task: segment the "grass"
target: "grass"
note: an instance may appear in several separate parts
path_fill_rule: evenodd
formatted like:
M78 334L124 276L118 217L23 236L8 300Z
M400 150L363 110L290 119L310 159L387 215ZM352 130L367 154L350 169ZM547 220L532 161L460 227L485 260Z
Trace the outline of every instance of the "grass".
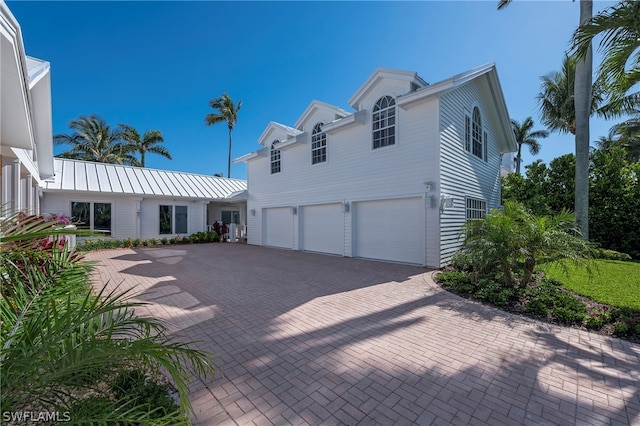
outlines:
M542 268L548 276L562 282L563 286L579 294L589 297L595 301L617 307L627 307L640 310L640 262L630 262L610 260L594 260L594 265L591 274L584 268L567 263L568 276L560 265L544 265Z

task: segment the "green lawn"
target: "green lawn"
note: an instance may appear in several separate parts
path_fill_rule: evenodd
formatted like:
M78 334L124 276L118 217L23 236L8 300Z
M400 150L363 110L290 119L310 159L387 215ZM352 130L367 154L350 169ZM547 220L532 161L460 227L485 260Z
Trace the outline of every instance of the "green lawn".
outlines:
M545 265L541 268L552 278L557 279L567 288L575 292L591 298L595 301L618 307L627 307L640 310L640 263L608 260L594 260L591 276L584 267L577 267L573 265L568 265L568 276L559 265Z

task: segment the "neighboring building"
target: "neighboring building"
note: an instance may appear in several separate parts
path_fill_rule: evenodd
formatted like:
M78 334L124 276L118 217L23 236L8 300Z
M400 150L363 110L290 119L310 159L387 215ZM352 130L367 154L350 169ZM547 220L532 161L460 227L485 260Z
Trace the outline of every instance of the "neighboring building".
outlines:
M460 232L465 221L483 217L487 211L500 206L500 172L503 154L515 151L516 145L495 65L489 64L429 85L414 72L378 68L348 101L355 111L351 114L339 108L314 100L293 127L271 122L258 141L263 148L235 160L247 164L248 192L248 242L252 244L416 264L437 267L447 264L461 243Z
M238 224L242 232L246 223L246 181L186 173L56 158L55 163L55 177L44 181L42 212L50 214L63 214L71 217L85 227L117 239L132 238L147 239L189 235L195 232L206 231L215 221Z
M40 212L39 189L43 180L53 175L53 157L51 111L50 67L48 62L25 56L20 26L4 2L0 0L0 171L0 217L20 211L35 214Z

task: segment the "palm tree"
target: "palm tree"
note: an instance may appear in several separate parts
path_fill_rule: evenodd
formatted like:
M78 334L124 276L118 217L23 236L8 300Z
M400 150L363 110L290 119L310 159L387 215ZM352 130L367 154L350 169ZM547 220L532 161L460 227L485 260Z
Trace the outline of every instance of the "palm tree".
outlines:
M58 155L58 157L113 164L125 164L136 165L139 161L132 155L131 148L128 144L122 143L121 136L121 132L117 129L112 129L103 118L96 115L82 116L70 121L69 128L75 131L71 134L58 134L54 136L53 141L55 145L72 145L71 149Z
M214 125L222 122L226 122L228 127L229 140L228 157L228 170L227 177L230 177L231 152L232 150L232 131L237 121L237 117L243 101L239 101L236 105L226 92L220 97L209 101L209 106L217 111L215 112L207 114L205 118L205 123L208 125Z
M619 98L625 96L631 87L640 82L640 26L637 21L640 14L640 1L623 0L614 6L606 9L584 23L575 32L573 38L574 48L578 57L584 57L594 37L601 34L603 37L599 45L599 50L603 52L603 59L598 72L599 78L603 80L612 98Z
M138 152L140 155L139 166L145 168L145 156L147 152L159 154L168 159L172 160L172 156L164 146L158 145L164 141L162 133L158 130L152 130L145 132L142 137L134 127L124 124L119 124L120 128L122 129L120 137L129 144L133 152Z
M516 159L516 173L520 175L520 168L522 159L521 154L522 146L527 145L531 154L536 155L540 152L540 144L537 138L546 138L549 133L545 130L538 130L532 131L534 124L532 117L527 117L521 124L517 120L511 119L511 122L518 148Z
M609 138L607 138L610 142L604 145L601 144L601 148L620 147L624 148L627 153L627 159L631 162L636 162L640 161L640 112L636 116L615 125L610 129Z
M575 211L577 221L584 237L588 241L588 204L589 182L589 149L590 143L589 128L590 106L592 99L592 55L591 42L587 41L584 46L584 53L576 64L576 68L574 84L575 126L576 174ZM580 18L579 25L584 25L591 19L593 12L593 0L580 0ZM513 0L498 0L498 10L507 6Z
M575 58L565 55L561 71L553 71L541 78L541 91L537 96L542 117L542 123L552 131L576 135L575 84L576 62ZM590 114L596 114L608 117L614 115L611 110L599 107L603 100L603 91L601 83L597 81L592 85Z

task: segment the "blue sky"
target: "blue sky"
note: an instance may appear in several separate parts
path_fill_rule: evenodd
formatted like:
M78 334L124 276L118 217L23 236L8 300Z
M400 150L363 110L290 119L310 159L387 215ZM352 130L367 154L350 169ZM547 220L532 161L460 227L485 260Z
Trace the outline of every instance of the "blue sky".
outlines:
M505 11L496 11L497 1L349 2L50 2L12 1L6 2L20 23L27 54L51 62L53 123L54 133L69 133L68 120L87 114L98 113L111 124L126 123L142 131L156 129L162 131L173 161L156 155L147 155L147 167L207 174L226 173L227 131L225 124L209 127L204 124L204 116L211 111L207 102L225 92L243 104L234 133L233 159L258 148L257 140L271 120L292 126L314 98L352 111L347 101L377 66L417 71L425 80L432 83L488 62L496 62L510 116L520 121L530 115L541 129L536 97L540 89L540 76L558 69L579 15L579 2L560 0L556 1L514 1ZM539 158L547 161L574 150L573 136L554 134L544 140ZM612 122L591 119L591 141L607 134ZM232 165L232 177L246 178L245 164ZM594 13L616 2L594 1ZM536 159L526 152L523 165Z

